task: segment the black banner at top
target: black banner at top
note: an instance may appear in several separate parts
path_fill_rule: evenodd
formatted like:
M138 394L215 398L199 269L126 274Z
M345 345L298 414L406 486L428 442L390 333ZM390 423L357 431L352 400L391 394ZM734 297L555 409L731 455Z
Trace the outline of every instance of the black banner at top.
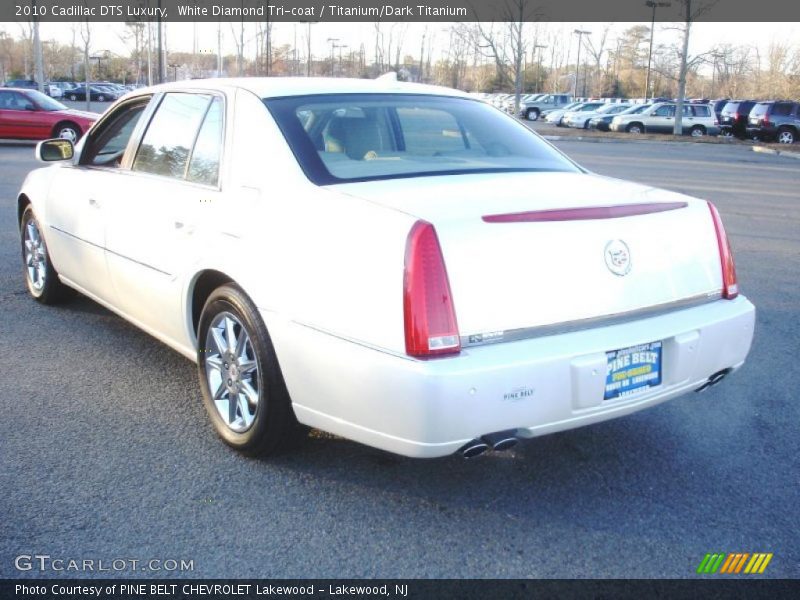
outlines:
M317 22L385 22L406 21L411 22L540 21L563 22L647 22L653 19L660 22L678 22L688 20L710 22L783 22L800 21L800 2L794 0L488 0L1 0L0 5L0 21L31 21L34 17L44 22L116 22L158 20L169 22L265 21L284 22L312 21Z

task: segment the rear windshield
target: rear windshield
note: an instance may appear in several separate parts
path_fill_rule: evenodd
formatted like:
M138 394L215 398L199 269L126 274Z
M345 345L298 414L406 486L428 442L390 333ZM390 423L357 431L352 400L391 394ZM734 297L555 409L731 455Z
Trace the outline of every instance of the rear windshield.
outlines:
M770 105L769 103L758 103L751 109L750 116L762 116L767 114L768 109Z
M724 107L721 112L722 114L731 115L737 112L739 104L738 102L728 102Z
M576 166L522 124L482 102L469 99L405 94L345 94L288 97L264 100L307 176L317 185L391 178L472 173L534 171L580 171Z

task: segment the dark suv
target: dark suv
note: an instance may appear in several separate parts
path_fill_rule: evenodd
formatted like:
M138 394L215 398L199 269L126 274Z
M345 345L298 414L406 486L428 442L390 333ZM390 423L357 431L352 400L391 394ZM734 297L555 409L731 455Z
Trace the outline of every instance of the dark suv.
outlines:
M724 136L732 135L741 138L745 138L749 114L756 102L751 100L732 100L726 103L720 114L719 122L721 129L721 134Z
M769 140L776 139L779 143L792 144L797 140L800 129L800 103L789 101L777 101L775 102L760 102L755 104L750 113L746 130L748 136L753 138Z

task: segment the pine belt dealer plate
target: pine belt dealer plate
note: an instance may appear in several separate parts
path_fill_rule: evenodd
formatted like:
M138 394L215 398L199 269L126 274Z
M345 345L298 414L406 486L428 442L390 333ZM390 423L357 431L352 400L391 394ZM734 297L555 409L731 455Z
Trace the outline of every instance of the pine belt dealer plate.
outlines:
M607 352L607 375L604 396L604 400L611 400L627 396L660 385L662 381L662 341L657 341L628 348Z

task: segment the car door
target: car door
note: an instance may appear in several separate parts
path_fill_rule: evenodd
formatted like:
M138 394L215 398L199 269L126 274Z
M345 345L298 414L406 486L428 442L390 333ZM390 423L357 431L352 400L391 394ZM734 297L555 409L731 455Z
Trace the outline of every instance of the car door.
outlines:
M43 116L43 111L39 110L35 103L23 93L16 91L4 91L2 110L2 119L4 123L2 127L9 135L2 136L15 139L41 139L49 137L50 130Z
M674 125L675 105L661 105L653 110L650 115L645 121L645 127L647 132L670 133L673 131Z
M78 145L80 150L75 163L58 168L48 193L46 211L49 235L47 240L54 265L62 276L96 299L113 304L115 299L108 272L105 249L106 235L105 217L108 203L125 184L125 175L121 165L125 153L135 133L139 120L147 109L150 97L146 96L126 102L104 117L91 134Z
M0 139L9 139L14 138L15 130L14 120L13 118L15 114L9 107L12 97L12 92L8 90L0 90Z
M107 221L107 253L110 273L120 308L130 317L146 329L179 344L189 345L182 301L186 274L199 259L208 234L208 215L221 193L219 177L222 152L225 104L224 96L206 92L171 92L163 95L148 124L130 167L130 177L115 199Z

